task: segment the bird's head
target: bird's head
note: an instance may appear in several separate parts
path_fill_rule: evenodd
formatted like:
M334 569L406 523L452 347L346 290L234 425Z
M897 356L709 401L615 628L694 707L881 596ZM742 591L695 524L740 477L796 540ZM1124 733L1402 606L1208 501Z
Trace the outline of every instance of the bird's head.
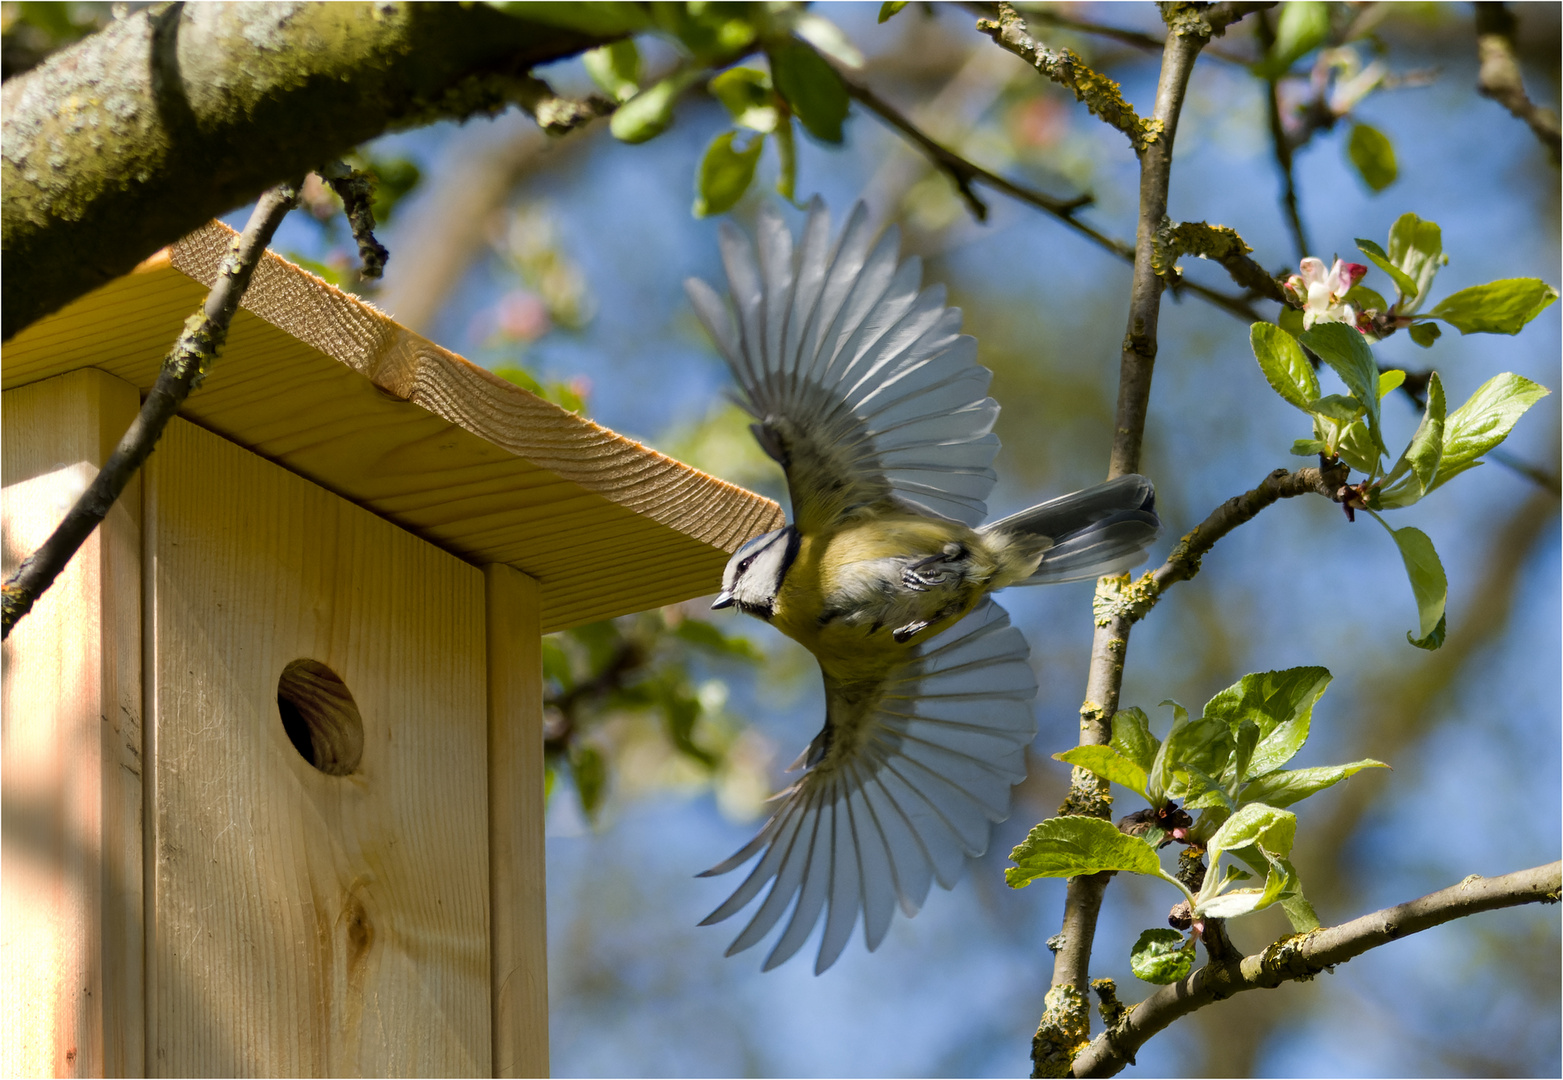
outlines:
M732 556L724 571L722 590L713 604L713 610L735 605L746 613L769 620L774 613L775 601L783 580L798 552L799 534L794 527L788 526L747 540Z

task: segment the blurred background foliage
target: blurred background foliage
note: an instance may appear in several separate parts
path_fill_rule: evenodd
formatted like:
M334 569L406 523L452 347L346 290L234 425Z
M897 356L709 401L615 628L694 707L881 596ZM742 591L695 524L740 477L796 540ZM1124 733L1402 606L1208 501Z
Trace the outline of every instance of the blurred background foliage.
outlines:
M1073 745L1090 639L1090 586L1080 584L1005 597L1038 668L1040 734L1012 816L952 895L936 894L916 920L897 920L876 956L855 945L823 979L796 963L760 978L758 956L722 959L730 933L694 926L729 888L692 877L747 840L823 713L808 654L755 622L708 614L702 601L563 632L546 642L552 1070L559 1075L1024 1075L1063 901L1059 882L1013 892L1001 880L1010 847L1060 803L1069 774L1048 756ZM1220 543L1203 570L1134 632L1122 701L1202 700L1247 672L1320 663L1337 676L1300 765L1375 756L1395 769L1342 783L1303 807L1294 859L1326 924L1448 885L1469 873L1497 874L1557 858L1560 796L1559 394L1533 408L1494 463L1416 507L1414 522L1436 541L1450 579L1448 643L1430 655L1405 644L1415 613L1395 549L1377 527L1312 498L1276 506ZM721 280L713 222L691 216L702 161L736 121L702 78L680 77L664 134L638 147L613 139L605 121L555 140L518 114L390 136L362 149L355 163L379 176L377 211L392 257L382 283L357 281L353 242L324 189L278 235L284 253L507 379L722 477L781 499L781 480L725 397L728 377L682 297L685 276ZM1238 24L1201 58L1178 130L1170 215L1236 227L1267 270L1293 271L1300 256L1347 256L1409 209L1443 225L1447 289L1510 276L1559 280L1559 179L1555 150L1478 89L1478 30L1504 26L1494 4L1289 4ZM950 179L857 103L837 143L771 131L731 212L743 225L789 176L798 201L820 192L839 217L860 197L963 308L1003 407L996 514L1100 480L1106 465L1130 268L1036 209L979 189L990 215L978 224ZM1470 918L1376 951L1316 981L1221 1002L1155 1038L1129 1075L1556 1075L1560 1069L1558 914L1532 908ZM1060 198L1094 197L1083 218L1132 243L1139 171L1123 137L973 28L979 5L910 4L881 24L878 5L815 4L863 59L851 76L969 161ZM1247 324L1183 291L1165 304L1145 459L1171 543L1226 498L1256 485L1308 431L1266 385L1248 348ZM1151 4L1021 5L1034 36L1111 76L1144 114L1153 100L1163 26ZM1446 335L1426 352L1399 334L1376 347L1379 361L1419 372L1436 366L1454 402L1505 369L1558 390L1562 345L1556 304L1518 337ZM729 24L802 15L802 8L656 5L704 45L639 36L640 86L744 48ZM7 77L114 17L108 4L0 4ZM1107 894L1093 966L1132 1001L1144 995L1127 966L1134 937L1166 916L1163 892L1121 874ZM1512 3L1510 36L1530 99L1555 109L1559 94L1559 6ZM598 91L579 58L542 73L563 94ZM1248 952L1287 931L1280 914L1233 928ZM1419 410L1398 394L1385 401L1385 426L1403 443ZM1187 279L1232 293L1220 267L1185 258Z

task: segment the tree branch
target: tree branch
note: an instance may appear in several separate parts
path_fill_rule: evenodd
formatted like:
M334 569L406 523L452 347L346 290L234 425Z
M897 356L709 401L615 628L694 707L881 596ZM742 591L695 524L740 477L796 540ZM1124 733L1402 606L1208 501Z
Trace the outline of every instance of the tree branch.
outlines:
M843 81L850 95L919 147L933 164L950 176L977 221L986 221L987 206L972 189L973 182L982 184L1053 216L1078 233L1127 262L1133 263L1135 254L1132 246L1105 234L1080 219L1075 212L1092 203L1095 198L1086 194L1066 201L1014 183L970 161L934 140L875 92L843 75ZM1262 321L1261 317L1244 297L1229 295L1202 285L1181 279L1173 284L1175 296L1185 290L1238 318L1248 321Z
M257 265L280 222L295 204L301 181L277 186L263 195L233 247L201 311L192 316L167 358L139 413L98 474L43 545L24 560L0 592L0 637L7 637L14 626L52 584L90 534L107 515L133 475L151 453L161 433L220 352L232 320Z
M1161 137L1164 121L1156 117L1143 121L1122 96L1119 84L1094 71L1068 48L1056 53L1029 36L1025 22L1008 2L999 2L996 19L980 19L976 29L987 34L997 44L1029 63L1045 76L1071 90L1078 100L1086 104L1090 112L1125 134L1136 151L1143 154L1146 148Z
M1478 56L1480 63L1477 85L1478 93L1503 105L1512 115L1526 123L1546 148L1554 164L1559 163L1563 140L1557 113L1534 104L1525 92L1514 44L1516 20L1501 2L1475 3Z
M1203 45L1255 5L1196 5L1169 3L1162 8L1168 31L1153 117L1158 135L1141 153L1141 179L1137 242L1126 335L1120 361L1120 381L1108 478L1138 471L1154 361L1161 295L1167 281L1156 272L1156 236L1166 216L1172 152L1180 113L1192 69ZM1109 875L1096 875L1068 880L1063 928L1056 953L1050 995L1057 996L1065 986L1075 991L1081 1011L1089 981L1088 970L1096 918ZM1085 700L1081 709L1079 745L1100 745L1108 741L1112 716L1117 710L1131 620L1122 616L1098 627L1094 636ZM1043 1021L1034 1040L1033 1064L1041 1075L1061 1056L1072 1059L1081 1025L1088 1032L1089 1014L1066 1023ZM1111 799L1105 782L1076 768L1062 813L1086 813L1109 817Z
M388 129L500 110L517 101L537 108L544 99L528 68L604 42L589 35L532 22L487 5L388 3L370 4L168 4L142 9L65 49L0 88L4 143L0 161L0 218L7 269L0 287L0 335L7 339L37 318L129 271L146 256L271 186L337 157Z
M1178 1019L1219 1000L1247 990L1273 988L1289 981L1304 981L1379 946L1447 922L1486 911L1535 903L1558 903L1563 885L1563 863L1554 863L1489 879L1473 875L1460 883L1413 901L1381 910L1340 925L1282 939L1260 953L1219 964L1210 963L1178 983L1163 987L1129 1011L1119 1024L1092 1041L1072 1062L1072 1076L1112 1076L1133 1061L1134 1054L1146 1041Z
M1339 461L1331 466L1290 471L1277 468L1256 488L1228 500L1209 515L1198 527L1182 537L1161 566L1128 585L1127 578L1105 579L1099 586L1093 607L1098 627L1126 621L1131 625L1143 619L1173 584L1194 578L1201 568L1201 560L1219 540L1279 500L1310 494L1318 494L1334 502L1345 503L1356 490L1346 485L1349 468Z

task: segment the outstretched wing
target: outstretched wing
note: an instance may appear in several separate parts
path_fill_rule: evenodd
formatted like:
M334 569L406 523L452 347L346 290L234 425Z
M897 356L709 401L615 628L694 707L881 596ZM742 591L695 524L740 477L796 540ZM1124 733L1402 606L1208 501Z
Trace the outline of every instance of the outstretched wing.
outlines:
M737 320L713 288L695 278L685 283L693 305L729 363L761 444L786 470L795 523L806 533L826 528L857 508L900 505L974 526L986 515L985 500L997 478L991 466L999 441L991 432L999 405L986 395L991 372L975 363L976 339L959 333L960 310L946 307L943 286L922 289L920 259L898 260L898 231L893 227L873 246L865 207L855 206L834 249L828 246L829 216L817 198L811 205L798 251L780 216L767 206L758 217L758 249L733 225L722 223L720 243Z
M870 952L881 942L896 904L910 917L923 905L932 880L952 889L967 857L984 853L992 823L1007 817L1011 786L1025 779L1024 751L1037 732L1032 703L1037 687L1024 638L997 604L986 599L973 612L911 653L907 660L874 688L826 683L827 723L809 751L810 770L781 796L781 805L749 844L702 876L726 873L765 852L747 879L702 925L723 921L745 907L774 879L761 907L728 949L728 956L759 943L799 897L789 922L763 965L767 971L795 954L824 912L827 920L815 968L821 973L840 956L861 911Z

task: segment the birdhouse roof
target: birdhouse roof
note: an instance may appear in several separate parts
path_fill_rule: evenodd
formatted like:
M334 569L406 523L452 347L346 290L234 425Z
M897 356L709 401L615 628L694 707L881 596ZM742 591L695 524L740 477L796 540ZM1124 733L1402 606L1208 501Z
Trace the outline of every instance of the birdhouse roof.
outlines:
M179 415L320 485L474 564L507 563L539 581L544 631L658 606L715 591L726 556L746 538L783 524L776 503L699 471L533 395L401 326L378 310L268 251L257 270L219 358ZM98 367L147 391L187 317L201 305L235 234L215 221L159 253L130 273L27 328L4 347L3 385L6 390L85 367Z

